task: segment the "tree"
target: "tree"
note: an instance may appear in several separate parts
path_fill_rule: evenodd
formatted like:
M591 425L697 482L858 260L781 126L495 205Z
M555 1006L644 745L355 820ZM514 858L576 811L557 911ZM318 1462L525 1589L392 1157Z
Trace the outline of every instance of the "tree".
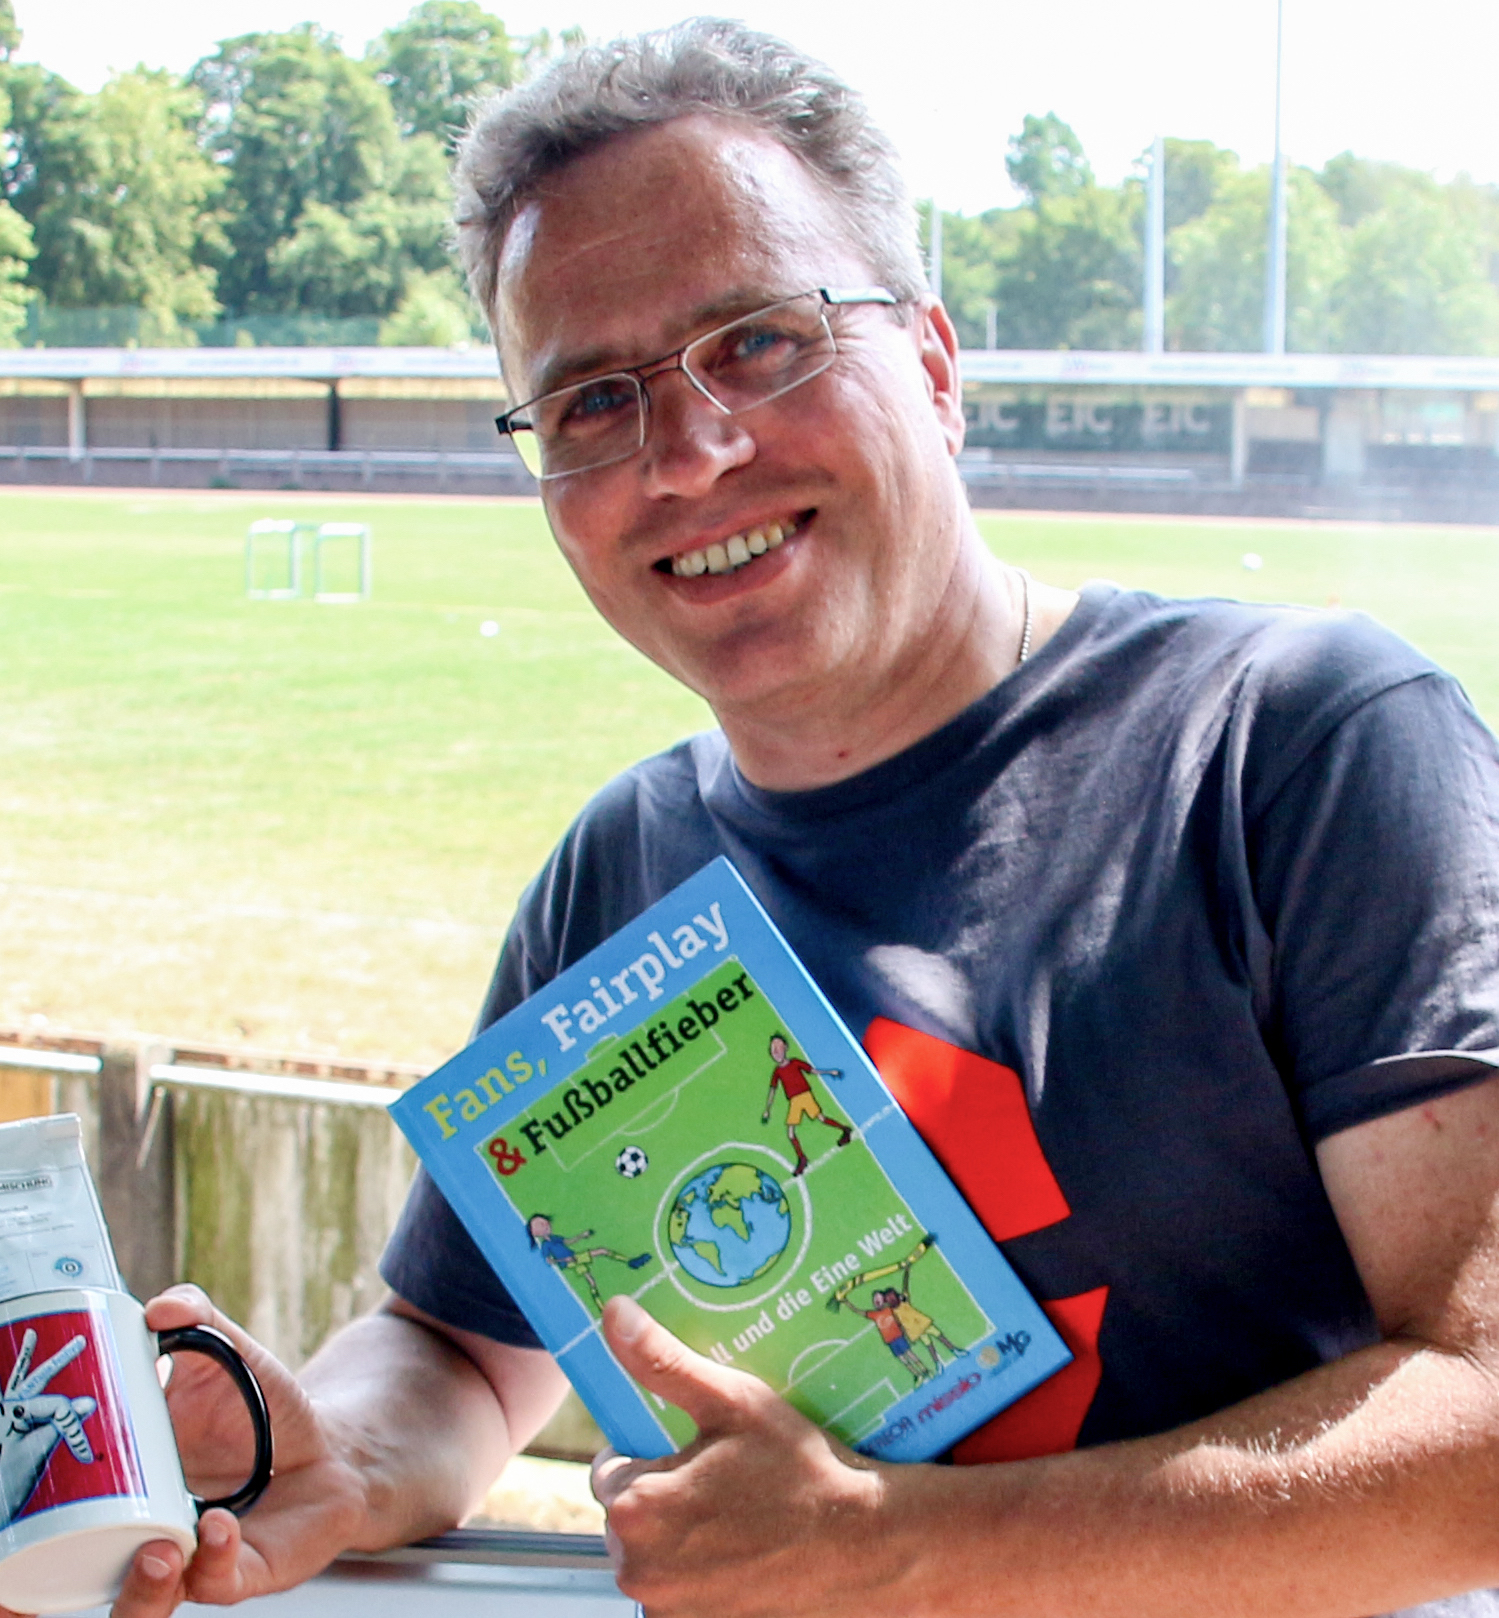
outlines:
M28 132L36 171L19 192L29 207L38 256L33 280L51 303L68 307L129 306L143 310L142 341L159 343L183 340L183 322L209 320L217 313L213 270L201 261L219 242L215 204L225 182L221 173L199 150L194 136L202 105L198 96L167 73L141 69L113 77L95 97L84 97L42 85L42 123Z
M201 60L190 76L206 102L205 139L210 154L228 171L229 249L220 277L220 298L237 313L279 312L285 307L275 265L278 245L293 237L310 203L349 217L366 199L387 189L401 172L400 141L389 97L365 65L347 58L332 35L310 23L283 33L254 33L223 42L214 56ZM326 217L314 214L322 240L327 245Z
M1168 233L1202 215L1212 205L1221 187L1239 168L1237 155L1206 140L1188 141L1168 137L1164 140L1165 160L1165 225Z
M1093 175L1084 155L1080 140L1070 126L1052 112L1042 117L1026 114L1021 132L1010 139L1006 161L1006 170L1013 185L1033 204L1045 198L1071 195L1093 185Z
M1168 344L1173 349L1254 352L1263 346L1263 309L1270 187L1268 168L1225 175L1210 208L1168 236L1168 255L1175 268L1175 289L1167 305ZM1344 247L1334 205L1309 171L1295 168L1288 174L1287 347L1299 351L1325 350L1332 336L1332 304L1344 267Z
M513 85L521 74L524 48L511 40L503 23L472 0L422 0L403 22L384 32L365 55L378 81L387 87L402 135L429 133L448 147L463 130L473 103Z
M943 285L945 302L957 326L964 347L983 347L987 339L988 311L997 301L999 275L1015 249L1027 211L1017 209L991 209L974 220L953 214L943 215Z
M35 257L32 228L29 223L6 202L0 200L0 347L14 347L27 318L27 307L35 294L25 283L29 261Z
M1349 234L1346 274L1338 290L1337 345L1347 352L1442 354L1499 354L1499 293L1488 277L1489 247L1472 221L1463 219L1444 189L1429 181L1425 187L1401 186L1391 201L1360 218Z
M345 213L315 200L306 204L291 235L275 245L270 254L269 295L281 311L314 313L334 317L389 314L405 298L410 280L440 271L450 266L446 238L448 195L445 160L435 138L424 134L404 143L397 154L390 187L370 192Z
M1090 183L1071 192L1042 196L1032 211L1021 212L1015 245L1000 269L995 286L1001 347L1118 349L1139 344L1142 267L1139 227L1139 193L1098 187Z
M35 255L31 224L7 202L0 197L0 347L14 346L26 318L27 305L34 295L24 284L29 262ZM0 0L0 62L18 45L20 36L9 8L9 0ZM11 101L0 83L0 131L6 130L11 120Z
M400 303L379 329L379 343L391 346L453 346L469 342L483 335L475 330L476 311L456 271L449 268L434 273L418 272L409 277Z

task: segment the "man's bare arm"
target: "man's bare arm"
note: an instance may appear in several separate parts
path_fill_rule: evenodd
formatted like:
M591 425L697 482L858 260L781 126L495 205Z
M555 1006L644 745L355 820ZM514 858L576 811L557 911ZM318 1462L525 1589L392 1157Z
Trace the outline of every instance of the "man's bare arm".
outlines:
M658 1462L603 1461L596 1470L623 1585L656 1618L684 1615L976 1615L992 1618L1176 1618L1357 1618L1499 1581L1499 1080L1335 1135L1318 1150L1324 1179L1386 1339L1172 1434L1010 1465L963 1468L879 1465L855 1456L818 1432L752 1379L700 1359L619 1300L605 1317L628 1369L695 1416L704 1437L682 1455Z
M509 1456L527 1443L559 1403L566 1384L551 1357L441 1326L398 1298L342 1330L307 1364L298 1380L215 1309L197 1288L179 1288L152 1302L147 1315L153 1328L209 1322L232 1334L261 1378L272 1410L277 1468L270 1490L242 1522L219 1510L201 1519L199 1550L187 1570L172 1545L147 1546L139 1555L114 1610L118 1618L164 1618L184 1598L223 1603L287 1587L315 1574L344 1549L376 1550L450 1528L469 1513ZM221 1493L241 1480L235 1470L248 1448L247 1428L209 1366L184 1358L168 1393L187 1472L200 1493Z

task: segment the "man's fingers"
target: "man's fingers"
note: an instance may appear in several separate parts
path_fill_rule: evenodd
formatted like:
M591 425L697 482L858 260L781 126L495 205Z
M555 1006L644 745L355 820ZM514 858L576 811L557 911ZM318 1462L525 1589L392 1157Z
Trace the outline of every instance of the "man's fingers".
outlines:
M222 1507L205 1512L199 1523L198 1548L186 1575L186 1591L191 1598L198 1601L221 1603L235 1601L246 1593L241 1559L244 1548L239 1521Z
M112 1618L167 1618L182 1600L185 1559L180 1548L172 1541L153 1541L143 1546L135 1555L112 1609Z
M196 1325L218 1325L217 1312L207 1294L200 1287L182 1282L152 1297L145 1305L145 1316L148 1327L156 1332Z
M764 1387L752 1377L722 1366L690 1349L630 1298L622 1295L611 1298L604 1307L603 1324L606 1339L625 1371L650 1392L683 1410L696 1424L701 1434L708 1435L735 1425L748 1390Z
M622 1492L639 1473L643 1464L606 1447L595 1456L591 1468L591 1487L596 1499L607 1511Z

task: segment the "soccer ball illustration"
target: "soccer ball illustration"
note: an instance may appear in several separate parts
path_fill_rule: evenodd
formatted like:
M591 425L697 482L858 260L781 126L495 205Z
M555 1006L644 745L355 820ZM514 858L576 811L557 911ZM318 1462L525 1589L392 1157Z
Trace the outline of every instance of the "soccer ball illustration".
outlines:
M636 1145L630 1145L621 1149L615 1160L615 1166L618 1173L625 1178L634 1178L644 1173L650 1164L647 1155L642 1148Z

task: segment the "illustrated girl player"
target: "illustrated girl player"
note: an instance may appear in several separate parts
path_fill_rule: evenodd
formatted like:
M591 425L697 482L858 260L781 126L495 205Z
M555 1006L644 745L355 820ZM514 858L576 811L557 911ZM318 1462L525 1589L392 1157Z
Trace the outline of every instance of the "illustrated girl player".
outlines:
M781 1088L787 1100L786 1132L795 1150L797 1160L792 1177L800 1176L808 1166L808 1160L797 1133L798 1125L805 1120L813 1119L840 1132L838 1146L847 1146L852 1134L852 1126L825 1115L808 1081L810 1075L836 1079L843 1075L839 1069L818 1069L803 1060L789 1057L789 1046L784 1036L778 1032L769 1040L769 1055L774 1064L761 1121L763 1125L768 1123L776 1089Z
M650 1261L651 1256L649 1252L629 1257L607 1247L599 1246L576 1252L573 1245L593 1236L595 1231L588 1229L568 1238L554 1233L550 1215L536 1213L527 1220L527 1229L531 1244L549 1264L560 1271L570 1271L582 1279L587 1288L597 1312L602 1313L603 1299L592 1272L592 1261L599 1258L608 1258L632 1269L639 1269Z
M933 1375L912 1348L897 1310L902 1296L897 1289L874 1290L870 1309L860 1309L842 1296L837 1300L854 1313L859 1314L873 1323L889 1350L911 1373L917 1386Z
M941 1371L940 1345L953 1358L968 1352L952 1342L931 1317L913 1305L910 1298L910 1270L936 1243L935 1234L927 1233L905 1258L859 1274L841 1285L829 1300L829 1307L835 1310L840 1304L872 1321L891 1350L913 1373L920 1368L918 1382ZM848 1296L856 1287L897 1273L901 1276L900 1287L874 1291L871 1310L859 1309L848 1303ZM915 1350L924 1343L933 1369L928 1373ZM890 1316L898 1330L898 1337L889 1336L890 1324L884 1315Z

